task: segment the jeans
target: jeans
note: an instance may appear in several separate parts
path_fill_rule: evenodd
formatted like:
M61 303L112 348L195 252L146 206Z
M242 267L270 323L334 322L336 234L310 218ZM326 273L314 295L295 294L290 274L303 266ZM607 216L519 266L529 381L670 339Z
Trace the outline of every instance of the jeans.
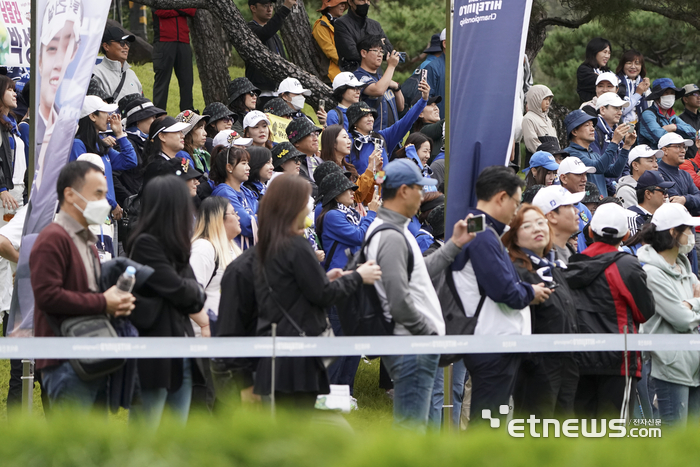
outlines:
M130 416L136 419L142 419L153 425L159 425L165 408L166 403L175 416L183 423L187 422L192 395L192 380L191 359L183 359L183 379L180 388L174 391L170 391L166 388L162 388L146 390L142 389L141 394L141 405L136 405L131 409Z
M452 383L453 401L451 413L454 426L459 427L463 400L465 383L468 377L468 373L463 360L459 360L452 365ZM429 418L429 424L434 429L440 429L442 423L444 399L444 372L442 368L438 368L433 388Z
M396 356L382 356L382 361L386 367L394 383L394 425L403 428L416 429L421 432L425 431L428 421L432 391L436 373L438 369L439 355L400 355Z
M655 387L659 409L659 415L663 424L685 426L688 424L688 419L691 419L691 426L697 425L700 420L700 387L692 387L673 383L657 379L652 377L651 379Z
M635 409L633 413L635 419L658 419L659 417L658 411L653 405L654 397L656 393L653 382L650 375L652 362L650 357L643 361L641 376L641 378L637 385L637 393L639 400L635 401Z
M69 361L65 361L59 366L41 370L43 388L47 391L50 403L52 408L62 405L76 406L85 409L91 409L99 399L105 401L107 382L107 377L102 377L92 381L84 381L80 379L71 366Z

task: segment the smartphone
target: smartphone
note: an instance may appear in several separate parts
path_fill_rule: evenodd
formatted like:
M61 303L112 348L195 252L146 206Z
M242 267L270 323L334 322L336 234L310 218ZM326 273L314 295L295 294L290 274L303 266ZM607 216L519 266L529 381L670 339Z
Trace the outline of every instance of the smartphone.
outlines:
M634 133L635 129L635 125L632 123L628 123L628 133L630 134Z
M373 138L372 140L374 144L376 149L382 149L384 145L384 140L381 138Z
M400 63L402 63L406 62L407 57L407 53L405 52L399 52L399 59Z
M468 233L479 233L485 231L485 215L484 214L467 219L467 229Z
M420 70L421 74L421 81L427 81L427 69L422 69Z
M319 99L318 103L319 109L323 109L325 112L325 103L326 103L325 99Z
M561 285L555 281L550 281L552 282L546 282L544 286L552 290L557 288Z

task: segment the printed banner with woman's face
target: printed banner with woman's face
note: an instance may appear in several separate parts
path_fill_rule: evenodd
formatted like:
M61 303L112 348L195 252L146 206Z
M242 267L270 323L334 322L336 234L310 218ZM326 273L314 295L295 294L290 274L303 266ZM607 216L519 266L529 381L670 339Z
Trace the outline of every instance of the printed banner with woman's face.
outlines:
M33 87L31 91L37 97L35 107L31 112L30 122L35 136L35 172L29 175L33 180L20 252L15 293L9 325L13 336L31 335L34 303L29 276L28 257L38 233L51 222L57 209L57 199L56 186L58 175L68 161L82 106L99 48L111 2L107 0L37 0L37 30L32 32L32 39L37 45L37 57L33 57L32 64Z

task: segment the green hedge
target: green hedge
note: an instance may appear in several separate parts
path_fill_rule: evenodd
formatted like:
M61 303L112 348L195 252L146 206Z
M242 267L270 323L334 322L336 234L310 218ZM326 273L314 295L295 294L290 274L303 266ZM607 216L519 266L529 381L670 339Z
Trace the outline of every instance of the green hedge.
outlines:
M262 410L257 413L240 412L214 418L207 415L195 416L185 428L166 418L158 431L100 417L83 416L77 413L55 414L47 421L32 417L6 424L0 428L0 461L4 467L105 466L109 467L260 466L280 467L287 466L451 466L474 465L503 466L535 466L562 465L598 467L602 465L695 465L698 430L672 433L668 428L661 439L510 439L503 429L486 428L464 434L422 435L394 430L386 422L364 428L361 432L352 433L345 428L310 420L298 415L281 415L274 421Z

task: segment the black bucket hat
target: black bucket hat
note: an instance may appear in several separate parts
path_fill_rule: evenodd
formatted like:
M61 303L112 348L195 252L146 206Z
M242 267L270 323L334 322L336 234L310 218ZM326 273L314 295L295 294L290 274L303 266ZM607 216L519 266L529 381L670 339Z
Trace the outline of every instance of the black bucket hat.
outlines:
M233 80L229 83L227 88L228 94L228 105L231 106L235 100L241 96L250 92L254 92L259 95L261 91L246 77L240 77Z
M537 148L536 152L544 151L548 152L553 155L568 155L568 151L561 149L561 148L557 137L551 136L540 136L539 139L541 143Z
M348 128L352 129L356 122L361 118L368 114L372 114L376 119L378 115L377 110L371 107L364 101L360 101L351 105L347 110L346 114L348 121Z
M349 189L356 191L359 187L353 183L341 172L334 172L327 175L320 184L319 189L319 195L324 206L334 201L335 198Z
M238 118L234 112L233 112L221 102L213 102L208 105L204 108L203 115L208 115L209 117L208 124L211 124L217 121L226 117L231 117L234 124Z
M591 182L587 182L585 188L585 196L581 202L585 204L590 203L600 203L603 197L600 193L598 188L595 184Z
M118 104L123 118L126 118L126 126L129 127L135 125L140 121L150 117L158 117L166 114L166 111L157 107L149 100L136 93L125 96L119 100Z
M313 122L306 117L301 117L291 121L286 128L286 132L289 142L293 144L297 143L307 136L315 132L321 132L320 128L316 126Z
M296 110L290 107L282 98L278 97L271 99L266 103L262 112L266 113L281 117L290 117L296 114Z
M338 172L339 173L343 173L342 168L336 163L332 161L324 161L315 169L313 173L314 179L317 185L321 184L324 178L332 173Z
M445 207L444 202L431 210L427 217L427 221L431 228L434 237L438 238L442 238L444 236L445 228Z
M287 142L282 142L274 147L272 151L272 160L274 169L276 170L281 167L284 163L291 159L296 158L305 157L305 155L296 149L291 143Z

